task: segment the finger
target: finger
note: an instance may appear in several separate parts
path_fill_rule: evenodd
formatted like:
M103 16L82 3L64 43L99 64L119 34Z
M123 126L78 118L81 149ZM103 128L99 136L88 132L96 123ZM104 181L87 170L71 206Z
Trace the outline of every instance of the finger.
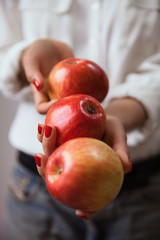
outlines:
M45 178L45 168L47 161L47 156L44 155L40 153L36 154L35 155L35 160L37 167L37 169L39 173L42 178Z
M45 127L45 125L43 124L38 124L38 128L37 131L38 129L37 134L37 139L40 140L38 141L42 143L44 133Z
M32 90L34 98L35 105L38 112L42 114L45 114L49 109L57 100L58 99L54 99L50 101L49 100L47 94L41 91L38 91L35 87L34 85L31 85Z
M50 125L46 125L45 128L45 130L42 142L43 150L45 154L45 155L49 157L53 151L54 151L56 147L55 148L56 138L56 129L55 127Z
M121 160L123 166L124 172L125 173L130 172L132 167L132 165L130 161L130 156L127 144L127 138L122 125L118 125L117 123L117 127L116 131L117 133L115 138L114 139L112 147L115 151Z
M123 126L120 121L116 118L108 116L110 117L107 118L106 131L106 132L103 139L106 143L110 145L120 158L121 159L124 170L125 173L130 172L132 169L132 165L130 161L130 157L128 148L127 143L127 139L126 134L124 130Z
M124 172L125 173L127 173L131 171L132 169L132 164L130 160L129 154L127 146L123 141L122 143L122 138L120 141L120 139L118 140L117 138L117 142L114 144L113 148L121 160L123 166Z
M37 89L38 90L40 90L44 85L44 77L42 73L41 74L40 66L37 60L37 58L34 58L32 55L32 51L30 51L30 52L26 54L24 51L23 56L25 57L21 58L24 60L22 61L25 74L28 80L31 84L33 83Z
M93 218L96 214L96 211L91 212L87 212L80 210L76 210L76 215L80 218L85 220L89 220Z

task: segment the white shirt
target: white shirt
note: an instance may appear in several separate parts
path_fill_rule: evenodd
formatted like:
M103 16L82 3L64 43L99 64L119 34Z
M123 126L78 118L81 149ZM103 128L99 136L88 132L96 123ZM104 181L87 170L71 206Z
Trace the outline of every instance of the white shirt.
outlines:
M7 95L20 101L17 113L10 132L10 140L14 147L29 154L34 154L38 152L42 152L42 148L36 137L38 123L43 123L45 116L37 113L33 101L30 87L22 86L21 82L18 78L19 62L22 51L35 40L41 38L51 38L63 41L69 44L72 48L76 57L89 59L94 61L100 65L106 72L109 78L110 87L109 92L105 100L102 104L105 106L111 98L129 96L135 98L143 104L147 111L149 117L144 127L136 130L128 134L128 144L133 161L137 161L158 153L160 150L160 25L160 0L57 0L5 0L7 1L0 0L0 27L1 31L0 44L0 89Z

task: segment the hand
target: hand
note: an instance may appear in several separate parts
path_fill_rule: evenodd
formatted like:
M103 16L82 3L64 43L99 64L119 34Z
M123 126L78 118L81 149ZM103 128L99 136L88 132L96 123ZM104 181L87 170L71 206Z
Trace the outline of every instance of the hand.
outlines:
M131 171L132 169L132 165L129 159L129 153L127 145L127 138L122 124L118 118L110 116L107 117L107 118L105 134L104 133L103 141L107 143L108 145L112 147L117 154L121 160L123 165L124 171L126 173ZM76 215L81 218L88 220L92 219L96 214L96 210L95 212L85 212L80 210L76 210Z
M111 116L107 116L106 129L105 133L103 137L103 141L113 148L111 149L113 149L117 154L121 160L124 170L125 173L127 173L131 171L132 169L132 165L130 159L129 151L127 145L127 137L123 126L119 119L116 117Z
M50 72L52 68L57 62L69 57L73 57L73 55L72 51L66 44L49 39L44 39L40 40L37 40L23 52L21 59L21 63L22 73L24 73L20 75L24 75L27 80L31 85L32 90L36 107L38 112L42 113L46 113L51 106L56 100L53 100L49 101L48 96L47 89L48 91L48 83L47 79Z
M132 166L129 160L129 154L126 142L126 135L123 127L119 120L117 118L110 116L107 117L105 136L104 134L103 142L104 141L113 148L120 158L122 162L124 168L124 172L128 172L132 170ZM40 123L38 128L39 128L37 136L38 140L42 143L43 149L45 155L41 154L36 154L36 158L41 159L41 164L38 164L38 171L40 175L44 178L45 178L45 166L47 162L47 159L50 155L55 149L56 133L56 128L53 126L49 125L45 127L45 125L41 124ZM87 220L91 219L96 215L96 211L94 212L85 212L80 210L76 210L76 215L79 217Z
M37 169L42 178L46 179L45 178L45 168L48 158L51 154L56 148L55 146L56 138L56 128L53 126L49 125L45 126L44 124L39 124L38 127L38 131L37 136L38 140L42 143L44 154L41 153L35 154L35 160L37 165ZM85 212L80 210L76 210L76 214L77 216L86 220L88 220L94 217L96 213L97 212Z

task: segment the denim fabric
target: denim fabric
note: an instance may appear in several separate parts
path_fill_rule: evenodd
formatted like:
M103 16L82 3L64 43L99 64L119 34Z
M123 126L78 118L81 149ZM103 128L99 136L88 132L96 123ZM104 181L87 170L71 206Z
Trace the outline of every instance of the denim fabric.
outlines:
M124 183L120 193L113 203L98 212L95 218L91 221L84 221L75 216L75 211L60 204L53 199L49 194L46 189L44 181L38 176L31 173L19 164L15 167L9 186L10 188L8 199L8 212L6 215L6 228L7 236L4 240L87 240L160 240L160 173L159 162L158 166L153 169L149 167L146 171L145 166L134 168L137 170L125 175Z
M85 240L85 223L75 215L75 211L60 204L53 199L49 194L46 189L44 181L38 176L28 171L21 165L17 164L12 174L11 180L9 186L9 193L8 197L6 219L5 223L6 235L5 240L65 240Z
M124 179L124 183L122 188L118 196L113 203L106 208L99 211L94 221L95 226L99 229L99 236L98 240L160 240L160 156L155 159L151 159L143 163L133 166L133 170L130 174L126 174Z

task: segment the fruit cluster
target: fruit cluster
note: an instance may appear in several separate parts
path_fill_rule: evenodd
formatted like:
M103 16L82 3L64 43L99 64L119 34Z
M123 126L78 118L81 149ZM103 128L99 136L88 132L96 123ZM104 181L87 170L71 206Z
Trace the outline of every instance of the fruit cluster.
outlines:
M72 58L61 61L53 67L49 76L49 95L52 100L54 98L59 99L49 110L46 116L45 124L51 124L55 126L57 131L56 145L57 149L51 154L47 162L45 173L46 185L51 195L57 200L65 205L75 209L80 209L84 211L95 211L104 207L111 203L117 195L121 187L123 180L123 168L120 160L114 151L106 144L102 140L106 125L106 115L101 104L108 92L109 86L107 75L98 65L91 61L83 59Z

